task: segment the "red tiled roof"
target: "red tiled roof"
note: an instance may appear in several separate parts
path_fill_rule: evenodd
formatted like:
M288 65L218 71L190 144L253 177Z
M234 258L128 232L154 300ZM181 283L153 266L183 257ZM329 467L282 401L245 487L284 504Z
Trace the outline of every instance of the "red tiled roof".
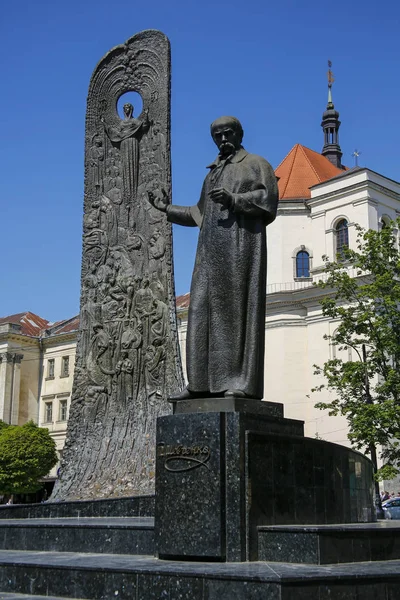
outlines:
M44 329L48 326L49 322L35 314L28 311L29 312L20 313L1 318L0 319L0 324L12 323L21 325L21 334L29 336L39 336Z
M183 295L177 296L176 301L176 307L179 309L181 309L189 307L190 301L190 294L189 292Z
M276 169L275 173L279 180L278 184L280 200L294 199L299 198L311 198L310 187L343 173L343 170L336 167L326 158L320 154L300 144L296 144Z
M71 318L56 322L46 329L46 335L55 335L73 332L79 330L79 323L80 319L79 314Z

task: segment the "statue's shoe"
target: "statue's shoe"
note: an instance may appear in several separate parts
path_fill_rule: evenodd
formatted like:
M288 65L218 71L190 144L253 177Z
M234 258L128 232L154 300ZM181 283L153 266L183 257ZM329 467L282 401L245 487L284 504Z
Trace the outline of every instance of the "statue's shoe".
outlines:
M224 396L230 398L230 397L243 398L247 397L246 393L241 390L235 389L231 390L229 390L225 391Z
M195 397L190 390L186 387L180 392L178 392L169 396L167 399L170 402L176 402L191 399Z

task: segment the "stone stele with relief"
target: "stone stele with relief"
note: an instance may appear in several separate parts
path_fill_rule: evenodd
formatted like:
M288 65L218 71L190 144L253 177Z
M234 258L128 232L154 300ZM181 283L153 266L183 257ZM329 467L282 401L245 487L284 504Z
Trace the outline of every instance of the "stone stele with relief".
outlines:
M171 195L170 135L170 47L168 39L160 31L142 31L105 55L94 71L88 92L85 140L85 184L80 323L72 398L65 449L52 500L63 500L116 497L154 492L155 462L155 430L157 417L172 413L166 396L184 385L178 344L173 277L171 224L147 201L148 193ZM143 100L143 111L137 116L131 103L124 104L122 116L117 113L117 102L125 92L138 92Z

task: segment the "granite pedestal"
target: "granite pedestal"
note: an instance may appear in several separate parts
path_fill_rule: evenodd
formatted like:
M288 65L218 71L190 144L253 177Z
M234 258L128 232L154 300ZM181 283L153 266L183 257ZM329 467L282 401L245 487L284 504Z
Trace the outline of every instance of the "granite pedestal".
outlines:
M239 562L258 559L258 526L265 525L346 523L374 521L373 482L372 463L364 456L340 445L303 437L303 422L282 418L282 406L249 399L214 399L190 400L176 403L175 414L158 419L157 436L155 538L158 557L165 559Z

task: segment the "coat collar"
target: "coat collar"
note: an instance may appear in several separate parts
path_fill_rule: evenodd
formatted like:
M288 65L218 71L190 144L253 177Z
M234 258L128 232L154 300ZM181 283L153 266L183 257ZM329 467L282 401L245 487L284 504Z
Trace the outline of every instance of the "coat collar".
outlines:
M228 162L235 163L241 162L248 154L248 152L242 147L240 147L236 153L228 159ZM214 161L206 167L212 169L220 165L221 162L221 158L219 154Z

